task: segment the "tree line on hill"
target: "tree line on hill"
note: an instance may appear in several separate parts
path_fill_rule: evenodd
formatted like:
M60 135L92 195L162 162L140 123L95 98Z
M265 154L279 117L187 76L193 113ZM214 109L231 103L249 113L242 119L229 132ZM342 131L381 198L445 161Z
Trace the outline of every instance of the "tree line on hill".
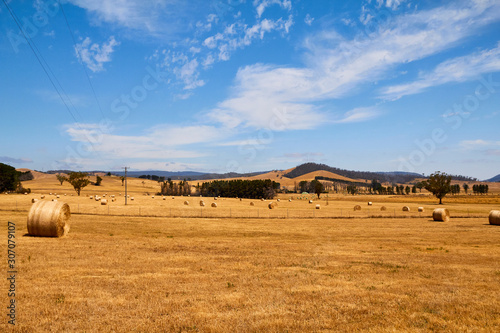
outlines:
M265 199L273 199L280 187L280 184L269 179L263 180L231 180L227 181L223 180L218 180L209 182L205 182L197 186L197 189L202 196L210 196L217 197L217 196L238 198Z

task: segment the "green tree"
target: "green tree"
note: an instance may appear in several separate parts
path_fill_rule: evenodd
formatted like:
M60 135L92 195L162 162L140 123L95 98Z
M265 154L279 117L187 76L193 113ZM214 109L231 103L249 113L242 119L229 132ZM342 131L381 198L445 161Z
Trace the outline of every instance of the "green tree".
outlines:
M80 193L83 188L90 184L90 180L88 178L88 174L83 172L70 172L67 180L74 188L78 195L80 197Z
M411 190L409 186L406 186L405 191L408 196Z
M0 192L9 191L15 191L18 187L20 184L18 176L19 174L14 167L11 166L6 164L0 163Z
M66 180L68 179L64 176L60 174L57 174L56 177L57 179L60 183L61 186L65 180Z
M318 199L319 199L322 192L323 192L324 188L323 184L319 181L318 180L314 180L312 181L311 182L311 187L316 195L317 193Z
M411 192L414 194L418 193L417 192L416 189L417 189L416 185L413 185Z
M466 183L464 183L463 186L463 188L465 192L466 195L469 188L469 185Z
M424 188L435 195L439 200L439 204L442 204L442 200L451 190L451 176L447 175L446 173L442 173L438 171L438 172L434 173L429 176L428 180L424 181L423 184Z
M122 186L124 186L125 177L124 176L120 176L120 179L122 183Z
M98 175L96 177L96 181L95 185L98 186L100 186L102 182L103 178Z

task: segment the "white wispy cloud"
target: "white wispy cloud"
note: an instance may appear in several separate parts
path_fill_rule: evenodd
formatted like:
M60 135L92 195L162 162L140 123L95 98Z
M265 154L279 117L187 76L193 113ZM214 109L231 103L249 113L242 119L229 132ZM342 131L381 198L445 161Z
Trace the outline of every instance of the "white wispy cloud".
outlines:
M191 159L206 156L207 152L201 152L198 148L190 150L182 149L178 147L193 145L200 145L218 140L224 137L224 132L217 128L204 125L178 126L164 125L160 125L150 128L142 135L120 135L112 134L109 129L103 128L98 124L85 124L80 123L65 125L64 130L72 141L88 144L88 148L91 152L101 154L109 160L127 158L156 160L165 158L172 159Z
M263 14L266 9L267 8L273 5L278 5L287 10L290 11L292 7L291 1L289 0L254 0L253 4L256 7L257 15L260 18Z
M500 43L496 48L485 50L464 56L448 60L441 63L433 70L429 72L420 73L417 80L408 83L387 87L382 90L382 96L386 99L395 100L407 95L416 94L424 91L428 88L452 82L463 82L476 79L482 74L500 71Z
M470 150L483 148L490 147L500 147L500 141L490 141L481 139L478 139L474 140L464 140L459 143L459 144L463 149Z
M314 18L310 16L309 12L304 19L304 21L307 25L311 26L314 20Z
M100 45L97 43L93 43L89 37L86 37L82 42L75 45L75 53L80 62L84 64L93 72L99 72L104 70L104 64L111 61L111 56L114 51L114 48L121 44L115 40L114 36L111 36L108 41L103 43Z

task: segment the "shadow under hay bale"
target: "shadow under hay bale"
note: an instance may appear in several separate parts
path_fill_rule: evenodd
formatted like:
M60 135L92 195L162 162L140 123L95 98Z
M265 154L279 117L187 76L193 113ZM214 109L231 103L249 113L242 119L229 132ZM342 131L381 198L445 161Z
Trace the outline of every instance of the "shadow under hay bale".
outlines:
M433 210L433 219L434 221L447 222L450 220L450 214L448 209L444 208L438 208Z
M69 206L65 203L61 202L45 201L40 201L33 204L28 214L27 223L28 234L32 236L55 237L61 237L66 235L69 231L69 220L71 215Z
M489 214L489 223L492 225L500 225L500 211L498 210L492 210Z

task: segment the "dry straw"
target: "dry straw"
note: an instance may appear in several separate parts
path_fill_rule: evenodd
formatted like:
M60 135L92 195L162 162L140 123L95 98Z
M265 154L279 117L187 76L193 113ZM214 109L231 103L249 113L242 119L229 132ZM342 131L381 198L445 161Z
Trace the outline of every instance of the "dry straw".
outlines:
M433 212L433 220L436 221L448 222L450 219L450 214L448 209L444 208L435 208Z
M65 236L69 231L69 219L71 215L69 206L65 203L61 202L44 201L40 201L33 204L28 214L27 223L28 234L34 236L57 237Z
M402 211L409 212L410 210L411 209L407 206L403 206Z
M355 205L354 207L354 211L356 211L361 210L361 206L359 205Z
M492 210L489 215L489 223L492 225L500 225L500 211L498 210Z

